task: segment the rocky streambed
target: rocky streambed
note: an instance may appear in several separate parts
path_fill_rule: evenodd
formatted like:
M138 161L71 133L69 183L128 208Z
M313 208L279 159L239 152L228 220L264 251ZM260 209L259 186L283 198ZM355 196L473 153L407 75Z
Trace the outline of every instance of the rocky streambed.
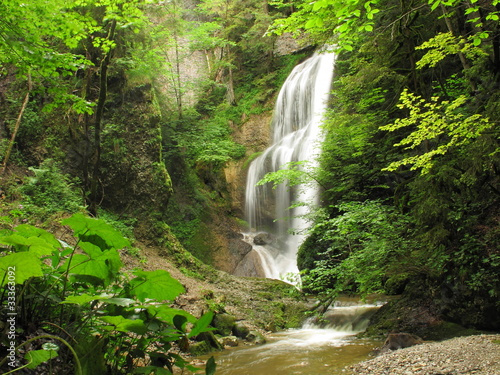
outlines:
M460 375L464 374L487 375L500 375L500 334L490 334L455 338L439 342L428 342L407 348L387 352L375 358L344 369L344 373L348 374L365 375L411 375L415 374L424 375Z

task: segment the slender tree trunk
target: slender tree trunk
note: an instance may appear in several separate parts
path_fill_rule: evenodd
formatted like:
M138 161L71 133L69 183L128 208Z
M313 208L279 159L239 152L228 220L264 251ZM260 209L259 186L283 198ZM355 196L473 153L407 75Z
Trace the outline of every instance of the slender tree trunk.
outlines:
M227 94L227 99L229 104L232 105L236 105L236 102L234 90L234 85L233 78L232 69L230 66L228 69L228 75Z
M180 64L180 60L179 45L177 33L176 31L174 35L175 40L176 70L176 76L177 74L176 80L177 90L176 88L177 94L177 105L178 115L181 120L183 116L182 90L181 73Z
M99 196L98 189L99 191L100 173L101 146L102 120L105 102L107 97L107 74L111 58L112 49L110 49L102 61L100 67L100 87L98 100L96 109L94 129L94 135L95 157L92 174L90 190L90 200L89 211L94 217L97 213L97 209ZM113 20L108 35L108 40L113 40L116 27L116 20Z
M444 19L449 32L453 35L455 35L452 25L448 17L446 17L446 11L445 7L441 3L441 9L443 13ZM465 71L471 68L471 66L463 53L459 51L458 54L460 60ZM475 83L469 79L469 83L473 91L477 91L477 87Z
M2 170L2 175L6 173L7 166L12 150L13 146L15 142L16 136L19 129L22 118L25 110L29 101L29 97L32 90L32 83L31 76L32 75L28 74L28 90L26 94L16 121L12 135L7 149L4 158Z

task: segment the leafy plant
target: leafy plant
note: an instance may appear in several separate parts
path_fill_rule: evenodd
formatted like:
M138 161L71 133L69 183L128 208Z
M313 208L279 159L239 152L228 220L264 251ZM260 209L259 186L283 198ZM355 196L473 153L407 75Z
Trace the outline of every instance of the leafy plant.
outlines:
M403 257L411 252L412 246L410 240L412 234L408 232L411 227L408 218L398 213L393 209L376 201L342 203L336 207L339 213L334 217L318 222L313 230L321 232L322 236L319 242L326 244L327 248L315 262L314 267L306 273L304 284L313 291L334 294L354 292L364 295L385 292L385 283L392 275L408 272L401 261Z
M112 374L149 373L167 374L172 372L174 367L186 368L195 371L173 348L174 343L194 337L208 330L214 313L209 312L198 319L184 311L172 308L167 304L184 291L184 287L165 270L149 271L136 270L128 274L124 273L118 250L130 246L129 241L104 221L86 217L81 214L75 214L62 222L73 229L75 244L71 246L61 243L51 234L41 229L25 224L17 226L13 231L0 237L4 255L0 259L0 278L4 296L9 291L16 291L15 304L2 297L2 309L18 313L17 329L26 337L26 341L16 346L15 352L29 343L35 345L46 339L50 340L41 350L29 350L25 356L28 361L24 366L31 368L41 366L57 357L64 361L56 365L66 373L71 370L71 361L77 374L86 374L107 372ZM44 333L33 336L30 327L41 327ZM63 343L62 347L52 344L54 340ZM145 367L139 367L139 363L149 365ZM68 358L68 350L73 360ZM0 368L6 363L3 359Z
M47 159L37 168L30 168L34 175L27 178L27 182L20 188L23 198L22 203L24 210L31 214L35 215L39 218L44 218L58 211L63 211L73 213L83 209L83 197L76 184L66 175L61 172L56 162L51 159Z
M412 131L409 135L393 146L405 146L405 150L413 150L424 149L419 154L406 157L399 161L391 163L385 170L393 171L401 166L410 165L412 170L420 169L423 174L428 173L432 167L436 156L445 154L451 150L458 148L469 143L480 136L494 125L486 118L479 114L467 114L463 107L468 99L463 95L452 101L441 101L439 97L432 97L429 102L405 89L401 95L401 103L398 107L409 111L409 117L397 119L394 123L380 127L381 130L396 131L403 128L416 126L416 130Z

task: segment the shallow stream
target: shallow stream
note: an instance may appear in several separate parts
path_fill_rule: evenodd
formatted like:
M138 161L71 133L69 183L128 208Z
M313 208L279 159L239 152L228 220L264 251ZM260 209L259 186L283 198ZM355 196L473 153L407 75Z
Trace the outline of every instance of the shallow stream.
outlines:
M256 346L249 346L244 344L213 354L217 364L217 375L291 375L346 374L341 370L346 366L368 359L373 349L381 344L379 341L358 338L354 335L365 330L370 316L375 312L379 304L361 305L351 300L344 300L329 309L321 323L310 321L305 323L301 329L292 329L267 335L267 344Z

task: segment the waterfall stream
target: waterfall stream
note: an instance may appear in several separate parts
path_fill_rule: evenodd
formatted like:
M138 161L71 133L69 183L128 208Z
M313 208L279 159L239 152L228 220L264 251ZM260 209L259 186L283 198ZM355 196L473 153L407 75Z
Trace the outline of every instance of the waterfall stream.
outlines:
M329 308L321 322L315 322L312 318L299 329L292 329L267 335L267 344L249 347L242 344L234 348L230 348L218 353L211 353L215 358L217 365L217 374L224 375L264 375L287 374L314 375L326 373L331 374L344 374L343 369L347 366L352 365L368 358L374 348L380 346L381 342L374 340L357 338L355 334L364 331L372 315L382 303L364 304L353 298L342 298ZM209 356L201 359L207 360Z
M281 279L298 273L296 258L298 248L303 240L301 232L308 226L302 216L308 213L306 206L288 209L295 202L317 203L317 186L301 185L290 188L281 183L275 190L269 183L263 186L255 185L268 173L277 171L288 162L306 161L313 165L320 147L321 133L320 127L326 107L332 80L335 54L327 52L316 52L313 56L295 67L280 90L275 107L271 126L273 135L272 145L253 161L249 167L246 186L245 209L246 218L250 228L250 233L245 233L245 239L253 246L253 250L243 260L235 271L236 276L260 276Z

